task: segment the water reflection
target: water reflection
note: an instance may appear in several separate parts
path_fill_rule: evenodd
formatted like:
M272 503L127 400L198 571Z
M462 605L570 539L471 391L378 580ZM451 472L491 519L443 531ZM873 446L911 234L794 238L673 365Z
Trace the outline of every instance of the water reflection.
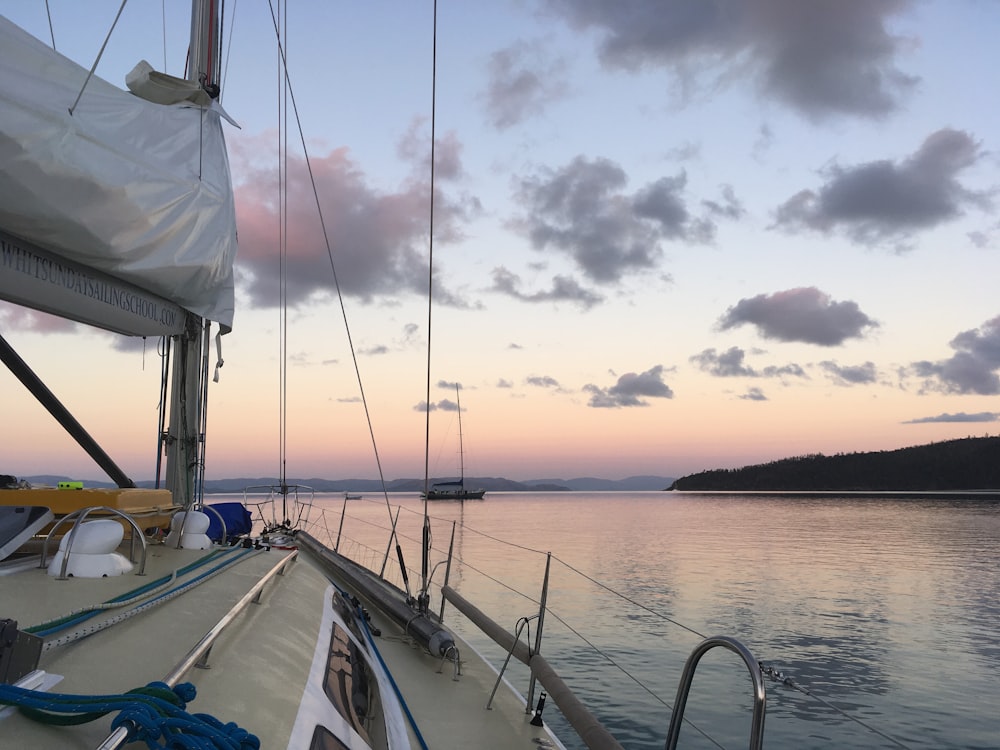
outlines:
M896 747L973 748L997 747L1000 727L993 708L1000 697L1000 639L996 631L1000 585L1000 503L996 500L816 496L690 495L683 493L558 493L536 495L492 493L486 502L432 504L433 563L445 557L453 523L459 564L451 569L451 584L511 631L519 617L536 614L547 551L555 553L543 650L562 675L628 748L662 748L681 666L702 635L730 634L746 642L756 655L823 699L824 703L778 683L769 684L767 747ZM705 656L687 709L693 725L682 732L683 747L716 747L697 730L705 726L722 746L745 747L749 723L749 694L742 666ZM351 503L345 527L378 557L383 556L390 522L384 505ZM422 505L416 497L391 497L401 507L397 531L408 567L418 570ZM491 643L475 637L446 609L445 619L498 662L505 656ZM517 664L510 677L518 689L526 690L527 672ZM891 736L890 740L844 718L845 714Z

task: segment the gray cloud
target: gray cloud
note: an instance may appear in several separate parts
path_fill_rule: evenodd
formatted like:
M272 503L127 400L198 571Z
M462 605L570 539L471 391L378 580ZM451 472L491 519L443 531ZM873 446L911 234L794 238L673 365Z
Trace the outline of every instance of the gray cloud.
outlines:
M494 53L490 58L488 71L489 79L485 97L487 113L492 124L499 129L506 129L543 112L548 105L564 96L569 88L565 81L566 65L562 60L552 60L545 57L546 45L541 41L529 42L522 41Z
M611 160L578 157L560 170L546 170L536 176L522 178L515 186L515 197L527 213L510 223L529 237L534 248L540 251L550 247L569 255L588 278L600 283L616 282L625 274L644 271L656 266L662 254L660 243L666 240L706 243L713 241L716 226L710 215L741 210L732 193L723 191L722 201L706 208L707 217L695 217L687 208L684 192L687 180L683 172L673 177L664 177L631 194L624 192L627 182L626 172Z
M438 410L455 412L459 411L459 405L455 402L449 399L445 398L437 402L436 407Z
M492 290L512 297L519 300L532 303L565 301L576 304L585 309L589 309L603 301L604 297L590 290L583 287L573 278L561 275L553 276L551 289L527 293L521 291L521 280L519 276L503 267L498 267L492 272L493 282Z
M868 245L891 241L903 248L914 231L929 228L960 216L967 207L985 207L989 205L989 194L964 187L957 179L960 172L976 163L981 157L979 146L967 133L949 129L942 129L930 135L913 155L898 163L882 160L845 168L835 166L827 170L828 181L818 191L802 190L777 209L775 226L792 231L803 228L826 233L840 229L853 241Z
M658 65L678 74L681 85L705 71L715 72L719 84L751 77L762 92L814 120L834 113L878 118L898 108L901 100L919 80L898 70L896 59L908 42L888 33L886 21L910 7L909 0L850 1L840 0L720 0L631 0L626 7L603 0L545 0L546 6L578 30L596 29L599 35L599 56L607 68L646 71Z
M823 361L818 364L830 378L839 384L846 385L866 384L875 383L877 379L877 371L874 363L868 361L860 365L850 366L842 366L833 361Z
M397 144L397 154L406 162L411 162L415 175L428 175L430 170L430 160L431 152L429 127L425 118L415 118ZM435 152L435 180L455 181L460 179L465 175L461 157L464 148L453 130L437 136Z
M744 395L739 396L740 400L763 401L768 401L767 397L761 389L756 387L750 387Z
M863 313L855 302L835 302L825 293L814 287L788 290L741 300L727 311L719 321L720 329L725 330L745 324L753 324L761 337L788 342L794 341L825 346L841 345L846 339L863 337L868 329L877 328L878 324Z
M715 348L710 348L690 357L689 361L697 365L701 370L720 377L756 377L757 373L752 368L744 363L745 351L735 346L722 353L718 353Z
M918 376L926 379L925 389L948 393L994 395L1000 394L1000 315L977 328L960 333L949 343L956 353L948 359L935 362L925 361L916 362L910 367Z
M441 401L430 403L429 411L435 411L439 410L444 411L458 411L458 407L457 403L448 399L442 399ZM412 410L419 412L428 412L427 401L421 401L414 405Z
M741 202L736 197L733 188L729 185L723 185L721 200L717 201L709 200L703 200L702 204L708 211L712 215L719 218L734 220L740 219L746 214Z
M967 413L962 412L954 414L944 413L938 415L913 419L902 422L902 424L947 423L976 423L1000 421L1000 413L991 412Z
M760 377L769 378L789 376L807 378L806 374L802 367L792 363L782 366L768 366L759 371L744 362L746 354L744 350L735 346L719 354L715 348L710 348L690 357L689 361L695 364L703 371L718 377Z
M529 385L546 388L560 388L558 381L550 376L530 376L525 379L525 383Z
M44 334L71 333L81 328L77 323L67 319L0 300L0 329L16 330ZM114 335L114 346L122 350L134 347L134 342L118 341L129 337Z
M584 385L583 390L591 394L588 406L596 408L616 408L636 406L649 406L642 398L673 398L674 392L662 379L664 369L662 365L657 365L642 373L627 373L619 377L615 385L605 388L590 384Z

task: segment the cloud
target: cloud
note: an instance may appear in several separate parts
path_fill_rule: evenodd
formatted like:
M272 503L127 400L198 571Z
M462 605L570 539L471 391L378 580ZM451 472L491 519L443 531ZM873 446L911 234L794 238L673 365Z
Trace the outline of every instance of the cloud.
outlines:
M742 299L725 313L719 321L720 329L727 330L748 323L757 327L758 334L765 338L788 342L800 342L828 346L840 345L850 338L863 338L867 329L876 328L880 325L863 313L855 302L835 302L825 293L814 287L794 289Z
M961 332L949 343L956 353L948 359L935 362L925 361L915 362L910 367L920 377L926 378L925 389L948 393L992 395L1000 394L1000 316L986 322L979 328Z
M109 332L106 334L113 349L120 352L140 352L144 355L160 356L160 337L147 337L127 336Z
M403 327L403 332L401 341L401 345L406 346L417 344L422 342L418 336L421 327L415 323L406 323Z
M1000 421L1000 413L991 412L967 413L962 412L953 414L945 413L934 416L918 418L902 422L902 424L947 423L976 423Z
M449 398L445 398L431 404L430 410L435 411L439 410L444 411L456 412L461 410L457 401L453 401ZM448 391L465 390L460 382L441 379L434 384L438 389L447 389ZM425 402L421 402L413 408L418 411L423 411Z
M557 380L549 376L530 376L525 379L525 383L529 385L545 388L555 388L559 390L560 386Z
M695 364L703 371L718 377L764 377L768 378L790 376L806 378L806 373L799 365L791 364L780 366L769 366L759 371L748 365L744 364L745 350L735 346L722 353L717 353L716 348L710 348L690 357L689 361Z
M443 411L450 411L455 412L459 411L459 407L458 403L446 398L441 400L436 403L436 408Z
M584 385L583 390L592 394L588 406L596 408L616 408L638 406L649 406L648 402L642 400L643 397L658 398L673 398L674 394L672 390L662 379L664 369L662 365L657 365L642 373L627 373L619 377L616 384L607 388L602 388L592 384Z
M566 68L565 61L548 59L545 54L546 46L542 41L521 41L494 53L490 59L488 69L488 86L484 97L487 113L492 124L499 129L503 130L543 113L546 107L565 96L568 88L565 78Z
M904 249L913 232L938 225L962 215L964 208L989 206L989 194L964 187L957 179L959 173L976 163L981 157L979 144L967 133L950 129L942 129L930 135L913 155L898 163L882 160L845 168L835 166L827 170L828 181L818 191L802 190L777 208L775 226L791 231L803 228L827 233L840 229L853 241L866 245L874 245L891 240Z
M660 244L667 239L695 243L709 243L715 238L716 224L711 217L741 211L732 193L724 190L721 202L706 207L706 217L693 216L686 206L685 191L687 180L685 173L659 179L631 194L624 192L627 182L626 172L616 162L600 158L592 160L580 156L559 170L544 170L538 175L520 179L515 186L515 198L526 213L510 223L528 236L535 250L555 249L571 257L587 277L598 283L616 282L625 274L644 271L656 266L662 254Z
M874 363L868 361L860 365L852 366L842 366L833 361L824 361L819 363L821 367L831 379L842 385L870 384L877 382L877 371Z
M746 214L741 202L736 197L733 188L729 185L723 185L721 200L717 201L709 200L703 200L702 204L708 211L712 215L718 218L723 218L733 220L737 220L741 218Z
M572 277L557 275L553 277L551 289L527 293L521 291L521 280L519 276L503 267L498 267L492 272L493 280L492 290L512 297L519 300L532 303L565 301L574 303L585 309L589 309L605 300L603 296L583 287Z
M397 145L397 154L406 162L411 163L415 175L429 175L431 151L429 127L426 118L415 118ZM457 181L465 175L461 157L464 147L453 130L437 136L434 152L436 181Z
M505 389L509 389L513 388L513 383L510 381L503 378L499 378L496 384L497 388Z
M630 0L626 6L601 0L546 0L547 8L580 30L598 30L600 60L607 68L643 72L662 66L677 74L682 85L704 71L716 72L718 84L750 77L764 94L815 120L834 114L879 118L894 110L920 80L899 70L895 59L910 43L887 32L887 21L912 6L910 0L808 0L711 0Z
M303 158L288 157L288 198L285 205L288 234L284 263L288 287L295 290L288 303L295 305L332 296L335 292L323 225L329 237L340 289L344 294L367 300L376 295L426 294L427 263L424 251L429 227L429 187L426 180L410 179L395 190L385 191L372 185L344 147L310 158L323 211L323 224L316 217L315 203ZM271 307L279 305L279 248L276 168L260 166L261 139L238 139L232 147L234 175L238 178L235 194L240 247L237 263L241 287L255 307ZM445 241L461 236L461 227L475 211L474 200L452 201L439 191L435 199L435 239ZM445 143L438 155L438 163L450 164L457 155L457 145ZM461 301L446 289L435 289L436 300L443 304L462 305ZM443 173L460 171L453 163Z
M688 360L697 365L701 370L720 377L735 377L739 376L756 377L757 373L750 367L744 364L745 351L735 346L720 354L713 348L706 349L696 355L691 356Z
M71 320L3 301L0 301L0 330L4 329L46 334L73 333L81 327Z
M429 411L435 411L439 410L446 411L458 411L458 407L457 403L448 399L444 399L430 404ZM413 406L413 410L419 412L428 412L427 401L421 401Z
M761 389L756 387L750 387L744 395L738 397L743 400L760 401L768 401L767 397Z

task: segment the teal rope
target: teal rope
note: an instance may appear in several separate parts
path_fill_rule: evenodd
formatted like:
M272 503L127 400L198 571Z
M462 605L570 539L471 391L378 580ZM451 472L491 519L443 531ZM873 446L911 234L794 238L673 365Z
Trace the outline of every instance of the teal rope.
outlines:
M106 601L100 607L84 612L59 618L25 628L25 632L44 637L60 632L107 611L103 606L121 601L126 601L163 586L171 581L173 574L169 574ZM199 567L206 564L225 551L214 551L177 570L176 574L178 578Z
M120 712L112 722L112 729L126 728L129 742L144 742L149 750L260 750L260 739L233 723L224 723L209 714L191 714L184 709L197 693L191 683L182 683L173 688L162 682L153 682L122 695L99 695L93 696L51 693L24 689L8 685L0 685L0 704L17 706L28 718L45 723L59 725L79 724L94 720L114 711Z
M147 599L143 602L124 612L131 614L144 610L199 584L203 580L215 574L230 565L234 565L244 557L256 553L254 549L242 549L235 553L223 553L231 557L235 555L234 559L224 559L208 570L191 579ZM31 628L26 630L42 637L46 637L70 628L107 611L106 610L99 609L81 614L74 618L55 621ZM213 554L199 560L197 564L199 566L215 558ZM54 625L43 630L44 625ZM164 580L168 580L171 576L163 576Z

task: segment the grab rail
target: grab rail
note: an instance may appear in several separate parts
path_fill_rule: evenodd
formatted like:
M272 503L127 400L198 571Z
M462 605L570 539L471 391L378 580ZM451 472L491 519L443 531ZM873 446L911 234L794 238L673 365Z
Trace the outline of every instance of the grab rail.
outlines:
M705 653L715 647L724 647L738 654L743 660L748 668L753 685L754 703L749 745L749 750L761 750L763 746L764 722L766 706L766 690L759 664L747 647L737 640L728 636L716 636L705 639L697 646L689 657L683 670L672 714L665 746L666 750L676 750L685 708L696 668L700 660Z
M60 573L56 580L67 580L67 571L70 554L77 530L92 512L106 512L125 520L131 526L132 532L129 539L129 556L131 562L135 563L135 544L137 538L141 546L141 559L137 575L144 575L147 551L146 541L142 531L136 522L127 514L118 509L106 506L89 506L91 507L77 509L59 519L52 527L46 536L42 546L39 567L43 569L46 565L49 541L54 537L56 531L64 524L72 520L73 524L66 536L66 547L60 568Z
M297 558L298 550L292 550L268 571L198 642L178 664L164 677L163 682L173 688L189 670L200 661L206 661L209 652L216 639L251 602L258 601L263 587L277 575L283 575L286 567ZM116 750L128 742L131 732L128 727L122 726L114 730L95 750Z

